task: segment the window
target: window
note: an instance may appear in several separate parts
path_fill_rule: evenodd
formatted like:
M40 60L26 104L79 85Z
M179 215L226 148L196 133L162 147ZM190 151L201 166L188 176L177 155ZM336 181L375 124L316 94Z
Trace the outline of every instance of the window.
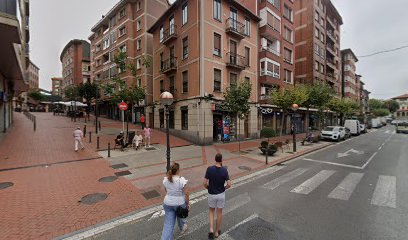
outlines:
M213 54L219 57L221 57L221 35L220 35L216 33L214 33L214 47Z
M247 17L245 17L244 24L244 31L245 35L250 36L250 19Z
M315 15L315 20L318 21L319 21L320 17L318 12L316 10Z
M245 60L246 66L250 66L250 48L246 47L245 48Z
M188 19L188 3L186 2L182 7L182 25L185 25L187 23Z
M321 16L320 23L323 27L324 25L324 18L322 17Z
M182 130L188 130L188 108L186 107L182 107L181 110L181 120Z
M288 63L292 63L292 50L285 48L284 49L284 61Z
M214 69L214 91L217 92L221 92L221 70L219 69Z
M137 41L137 50L140 50L141 48L142 41L143 40L139 39Z
M182 55L183 59L189 58L188 57L188 37L186 37L182 40L183 50Z
M292 71L290 71L286 69L284 71L285 76L284 74L284 82L288 83L292 83Z
M142 83L142 81L139 77L139 80L138 78L136 83L138 87L141 87Z
M280 78L280 64L267 58L261 60L260 65L261 71L260 75L263 76L271 76L275 78Z
M163 93L165 91L164 88L164 81L162 80L160 80L160 93Z
M315 61L315 70L318 71L319 71L319 62Z
M136 66L137 69L140 69L141 67L141 59L139 59L141 58L137 59Z
M316 42L314 48L316 54L319 55L320 55L320 47Z
M169 127L170 129L174 129L174 110L170 110L169 113Z
M270 13L268 11L267 19L267 23L271 28L272 26L272 29L278 32L280 32L281 26L281 21L276 17Z
M116 17L111 17L113 18L110 18L109 24L111 29L116 23Z
M287 27L285 25L284 30L284 39L288 41L293 43L293 31Z
M107 49L108 47L109 49L110 43L110 38L108 37L104 39L103 42L103 50Z
M172 75L169 79L169 92L174 95L175 93L175 77L173 76Z
M277 8L280 9L280 0L266 0Z
M250 83L250 78L249 77L245 77L244 80L245 82Z
M115 43L117 39L117 33L118 32L114 31L110 34L110 41L111 43Z
M126 27L124 26L120 28L119 31L119 37L120 37L126 34Z
M237 86L237 74L233 73L230 73L230 87L235 86Z
M119 47L119 51L123 53L126 53L126 44L123 45Z
M137 23L137 31L140 31L141 29L141 20L138 20Z
M169 19L169 31L168 36L170 36L174 34L175 33L175 29L174 16L171 16Z
M141 10L141 1L138 1L137 4L137 11Z
M94 51L99 52L101 49L101 45L99 44L97 45L96 46L96 50Z
M324 73L324 65L322 64L320 64L320 72L323 73Z
M125 15L126 17L126 9L125 8L123 9L119 12L119 19L124 17Z
M284 6L284 14L283 12L284 17L291 21L293 21L293 13L292 9L287 6L286 5L285 3Z
M213 15L214 19L219 20L217 21L222 21L221 19L222 13L221 4L221 0L213 0Z
M322 31L320 35L320 39L324 44L324 34Z
M183 93L187 93L188 91L188 71L184 71L182 74L182 80L183 88L182 86Z
M160 53L160 70L164 69L163 68L164 63L163 60L163 53Z
M315 37L319 39L319 32L320 32L318 28L315 28Z
M160 28L160 43L163 42L164 36L164 29L162 25Z

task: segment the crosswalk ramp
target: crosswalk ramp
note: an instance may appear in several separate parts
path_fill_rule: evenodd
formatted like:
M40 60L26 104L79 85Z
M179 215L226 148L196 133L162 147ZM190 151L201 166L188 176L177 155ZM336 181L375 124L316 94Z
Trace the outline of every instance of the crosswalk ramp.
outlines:
M376 186L372 196L370 204L376 206L395 208L397 207L396 187L397 181L395 176L379 175L375 186ZM331 199L341 200L345 201L349 200L355 190L360 183L364 176L364 173L358 173L352 172L347 174L329 194L327 197ZM308 195L317 189L333 176L337 172L334 170L321 170L321 171L306 179L304 182L290 190L291 193L306 195ZM299 178L311 170L307 168L299 168L288 172L264 184L262 187L269 190L274 190L286 184L291 181Z

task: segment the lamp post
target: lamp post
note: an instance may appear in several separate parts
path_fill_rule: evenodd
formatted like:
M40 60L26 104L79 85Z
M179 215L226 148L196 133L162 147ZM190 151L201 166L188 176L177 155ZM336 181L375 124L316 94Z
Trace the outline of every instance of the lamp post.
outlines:
M295 114L299 107L298 104L294 103L291 107L292 111L292 120L291 118L292 126L293 142L293 152L296 152L296 131L295 118Z
M160 96L160 100L161 104L163 104L165 108L166 124L166 130L167 148L167 153L166 155L167 159L167 163L166 170L169 171L170 169L170 147L169 128L169 107L173 102L173 95L169 92L165 91L167 92L163 92Z

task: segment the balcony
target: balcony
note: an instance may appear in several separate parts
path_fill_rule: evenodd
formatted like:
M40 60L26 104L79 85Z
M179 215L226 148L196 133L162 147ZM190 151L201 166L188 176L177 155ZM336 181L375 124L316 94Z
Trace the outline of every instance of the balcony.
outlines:
M245 38L248 34L247 34L245 29L245 25L236 20L232 18L228 18L226 21L226 32L234 36L239 39L241 39Z
M271 47L265 46L263 47L261 47L260 51L270 52L276 55L276 56L280 56L280 54L279 50Z
M170 73L176 70L177 70L177 59L176 57L172 57L166 60L162 61L161 66L160 72L163 74L168 73Z
M172 40L177 39L177 25L172 24L168 29L167 29L163 31L163 35L161 43L165 44L165 45L171 42Z
M334 56L336 56L336 51L334 49L334 45L328 43L327 45L327 49L329 53L330 53Z
M230 52L228 53L227 54L227 67L236 68L234 69L240 70L244 70L247 66L247 62L245 57L237 54L235 53Z
M334 70L337 70L337 67L335 62L329 58L327 58L327 62L326 63L328 64L325 64Z
M327 80L333 83L337 82L337 81L333 74L327 74L326 76Z
M329 30L328 30L326 35L330 37L330 38L333 42L337 42L336 37L335 39L334 32Z

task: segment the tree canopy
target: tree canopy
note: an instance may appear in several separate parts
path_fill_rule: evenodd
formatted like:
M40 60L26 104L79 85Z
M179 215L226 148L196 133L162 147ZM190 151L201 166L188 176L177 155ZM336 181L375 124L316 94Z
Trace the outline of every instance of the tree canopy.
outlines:
M224 92L225 106L228 111L233 114L237 114L239 118L243 118L248 115L249 111L250 111L249 100L251 95L252 87L251 83L248 81L240 81L235 85L233 85L230 87Z

